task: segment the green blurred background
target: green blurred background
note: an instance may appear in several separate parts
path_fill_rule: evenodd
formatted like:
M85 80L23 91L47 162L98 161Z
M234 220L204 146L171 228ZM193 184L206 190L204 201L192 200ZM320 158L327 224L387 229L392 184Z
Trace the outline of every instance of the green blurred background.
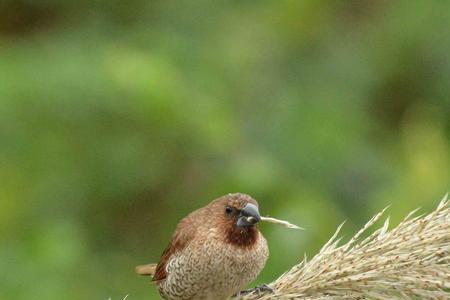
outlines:
M218 196L237 191L250 194L258 200L263 214L290 220L308 229L300 233L269 224L260 226L270 244L271 258L257 282L269 282L302 258L305 252L311 257L344 219L348 220L343 232L348 237L371 216L387 205L395 223L413 208L432 209L450 187L450 1L156 1L134 0L61 1L3 0L0 6L0 299L121 299L128 294L130 300L159 298L147 280L134 275L134 265L157 261L179 219Z

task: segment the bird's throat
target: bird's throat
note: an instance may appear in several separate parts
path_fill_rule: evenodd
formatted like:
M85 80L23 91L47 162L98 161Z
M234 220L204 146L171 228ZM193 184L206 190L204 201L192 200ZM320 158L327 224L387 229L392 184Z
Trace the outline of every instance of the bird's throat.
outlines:
M254 226L248 227L242 227L232 226L227 230L226 235L226 242L240 248L251 248L255 246L257 242L259 233L258 229Z

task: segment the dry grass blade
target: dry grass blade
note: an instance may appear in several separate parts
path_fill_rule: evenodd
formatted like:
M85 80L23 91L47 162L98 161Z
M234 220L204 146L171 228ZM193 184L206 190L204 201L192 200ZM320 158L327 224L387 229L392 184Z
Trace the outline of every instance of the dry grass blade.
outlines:
M282 225L286 227L291 229L295 229L304 230L304 228L298 226L287 221L281 220L275 218L269 217L261 217L261 221L263 221L272 223Z
M374 231L367 237L362 240L361 235L379 219L384 211L378 214L367 223L349 242L339 246L338 231L310 261L304 260L269 285L274 289L274 294L251 294L245 297L246 300L293 299L314 299L318 300L347 299L450 299L450 203L446 195L435 210L426 216L412 217L411 213L396 227L389 229L389 220L385 221L382 227Z

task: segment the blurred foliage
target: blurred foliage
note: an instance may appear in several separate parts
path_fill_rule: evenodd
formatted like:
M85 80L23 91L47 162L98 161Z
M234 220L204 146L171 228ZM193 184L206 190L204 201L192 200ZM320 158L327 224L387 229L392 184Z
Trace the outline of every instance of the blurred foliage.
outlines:
M0 4L0 265L0 299L121 299L128 293L130 299L158 299L154 287L134 274L134 265L157 261L179 218L225 193L238 191L250 194L258 200L263 214L290 220L308 229L300 233L265 224L261 226L271 246L271 258L257 282L268 282L295 263L306 253L311 257L344 219L348 220L345 229L349 235L370 216L388 204L394 221L418 206L431 209L449 188L450 176L450 1L155 1L133 0L63 1L4 0Z

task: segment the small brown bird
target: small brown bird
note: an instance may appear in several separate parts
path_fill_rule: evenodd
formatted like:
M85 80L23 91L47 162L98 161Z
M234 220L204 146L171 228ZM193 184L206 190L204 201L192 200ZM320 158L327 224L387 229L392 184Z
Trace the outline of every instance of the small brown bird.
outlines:
M258 203L248 195L238 193L226 195L214 200L210 204L191 213L179 222L168 246L164 251L158 264L152 264L136 267L136 272L141 275L151 275L152 279L158 286L159 293L164 299L173 300L225 300L238 293L249 283L255 279L265 265L269 253L267 243L265 239L258 229L256 225L261 218L258 209Z

